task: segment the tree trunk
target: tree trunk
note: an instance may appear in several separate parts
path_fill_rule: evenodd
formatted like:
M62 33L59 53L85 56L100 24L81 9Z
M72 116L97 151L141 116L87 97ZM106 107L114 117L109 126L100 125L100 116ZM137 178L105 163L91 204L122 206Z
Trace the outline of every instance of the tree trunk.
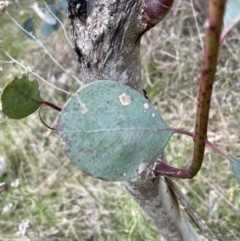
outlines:
M84 83L87 84L97 80L112 80L129 86L142 93L142 87L140 65L140 44L141 36L148 30L162 20L173 4L173 0L72 0L68 0L69 8L69 20L74 49L77 55ZM191 225L180 207L179 202L175 194L167 184L165 178L155 177L149 167L144 169L140 175L136 178L122 183L130 194L150 219L164 239L168 241L196 241L201 240L199 236Z

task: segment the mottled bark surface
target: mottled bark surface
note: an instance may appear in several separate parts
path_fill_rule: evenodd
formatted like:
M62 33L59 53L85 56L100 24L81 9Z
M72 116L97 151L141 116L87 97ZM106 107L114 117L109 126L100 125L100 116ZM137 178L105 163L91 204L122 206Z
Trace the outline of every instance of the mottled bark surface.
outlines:
M160 234L165 240L170 241L196 241L201 240L192 226L189 222L180 206L179 202L175 194L167 184L165 179L159 177L155 178L152 173L150 169L145 169L138 178L122 183L126 188L135 201L137 202L144 212L150 219L154 226L158 229Z
M120 0L92 0L87 1L90 7L87 7L86 1L73 1L69 0L69 12L70 26L74 47L77 54L80 67L84 82L89 83L95 80L114 80L126 84L139 91L142 89L140 71L140 40L143 33L153 26L163 18L172 4L173 0L162 1L166 5L159 5L159 1ZM147 13L152 17L150 18Z
M76 52L84 83L87 84L97 80L111 80L128 85L142 93L142 87L140 65L140 40L142 35L149 29L162 20L172 6L173 0L95 0L81 1L68 0L70 27L74 48ZM130 194L150 219L164 239L168 241L196 241L200 239L180 208L178 200L167 184L164 178L154 177L150 168L146 168L137 178L123 183Z

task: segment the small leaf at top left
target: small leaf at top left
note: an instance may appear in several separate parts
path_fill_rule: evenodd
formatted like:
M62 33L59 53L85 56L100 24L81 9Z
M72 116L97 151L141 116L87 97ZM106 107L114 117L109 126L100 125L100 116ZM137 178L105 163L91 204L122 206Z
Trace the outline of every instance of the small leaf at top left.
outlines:
M27 76L28 75L23 75L21 78L15 77L14 80L5 87L1 96L2 107L3 109L3 113L10 118L15 119L20 119L26 117L34 112L41 106L43 102L41 97L40 94L38 82L36 80L30 81Z

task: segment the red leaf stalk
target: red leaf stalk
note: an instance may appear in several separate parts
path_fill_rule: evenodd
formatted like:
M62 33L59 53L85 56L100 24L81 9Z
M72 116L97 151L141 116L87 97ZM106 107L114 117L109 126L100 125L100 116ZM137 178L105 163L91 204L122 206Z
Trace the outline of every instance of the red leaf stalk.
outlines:
M194 143L194 149L192 162L189 168L185 170L179 169L172 167L168 166L164 163L160 163L156 168L156 173L163 175L174 177L183 178L193 178L197 174L201 167L203 162L205 147L205 141L207 138L207 133L209 114L210 105L213 86L217 63L220 36L222 28L224 12L226 3L227 0L209 0L209 3L207 19L205 26L204 54L202 62L201 75L199 86L197 110L195 124L195 129L193 137Z

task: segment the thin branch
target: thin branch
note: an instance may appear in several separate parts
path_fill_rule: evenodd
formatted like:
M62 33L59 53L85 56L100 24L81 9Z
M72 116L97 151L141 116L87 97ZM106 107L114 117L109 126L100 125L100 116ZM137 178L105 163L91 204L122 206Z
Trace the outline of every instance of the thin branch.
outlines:
M48 128L55 131L57 129L52 127L51 127L47 124L46 124L41 115L41 111L44 106L46 106L46 104L42 104L39 109L38 112L39 118L40 120L43 124L44 125Z
M212 93L214 80L216 71L217 61L219 49L219 41L222 27L223 23L224 12L227 0L220 0L218 1L212 0L209 1L208 14L205 36L204 45L204 54L202 62L201 77L199 86L198 99L197 111L196 115L194 137L194 148L193 159L191 165L186 174L190 178L194 177L200 169L204 158L205 142L207 138L207 133L209 114Z
M0 60L0 63L7 64L14 64L15 62L14 61L10 61Z
M30 68L25 66L17 60L11 56L8 52L3 49L2 50L8 58L12 60L15 63L21 67L26 71L29 73L30 73L42 81L46 84L57 90L58 90L66 94L71 96L72 94L69 92L50 83L35 72L31 69Z
M189 169L185 170L184 170L172 167L167 165L167 163L163 162L159 162L155 167L154 171L155 175L164 175L160 173L164 170L166 172L170 173L170 176L168 173L167 177L176 177L174 173L178 172L177 171L181 173L182 171L186 171ZM211 148L220 154L225 157L232 162L239 166L239 164L235 159L235 158L230 155L229 155L213 143L211 142L207 139L204 140L205 145L209 146ZM164 130L167 130L171 131L175 134L176 133L186 135L193 138L194 140L194 133L191 132L180 128L175 128L169 127ZM180 177L183 178L189 178L187 177Z
M207 139L204 140L206 141L204 141L206 145L207 145L222 155L228 159L229 158L227 154L218 147L215 144L211 142ZM174 132L175 133L177 133L189 136L193 138L194 138L194 133L188 131L183 129L177 128L166 128L166 130L168 129Z
M187 169L180 169L169 166L163 163L159 163L156 167L155 173L162 175L179 178L185 178L189 179L194 177L199 171L202 165L204 157L205 145L205 141L207 138L207 133L209 113L212 92L215 74L216 70L219 47L219 43L223 21L224 12L227 0L210 0L208 8L208 15L205 27L204 54L202 62L201 75L199 86L197 110L195 124L195 129L193 137L194 143L194 149L192 161L190 167Z
M62 108L58 106L57 106L54 104L50 102L46 101L42 100L44 101L41 101L42 104L50 107L60 112L62 111Z

